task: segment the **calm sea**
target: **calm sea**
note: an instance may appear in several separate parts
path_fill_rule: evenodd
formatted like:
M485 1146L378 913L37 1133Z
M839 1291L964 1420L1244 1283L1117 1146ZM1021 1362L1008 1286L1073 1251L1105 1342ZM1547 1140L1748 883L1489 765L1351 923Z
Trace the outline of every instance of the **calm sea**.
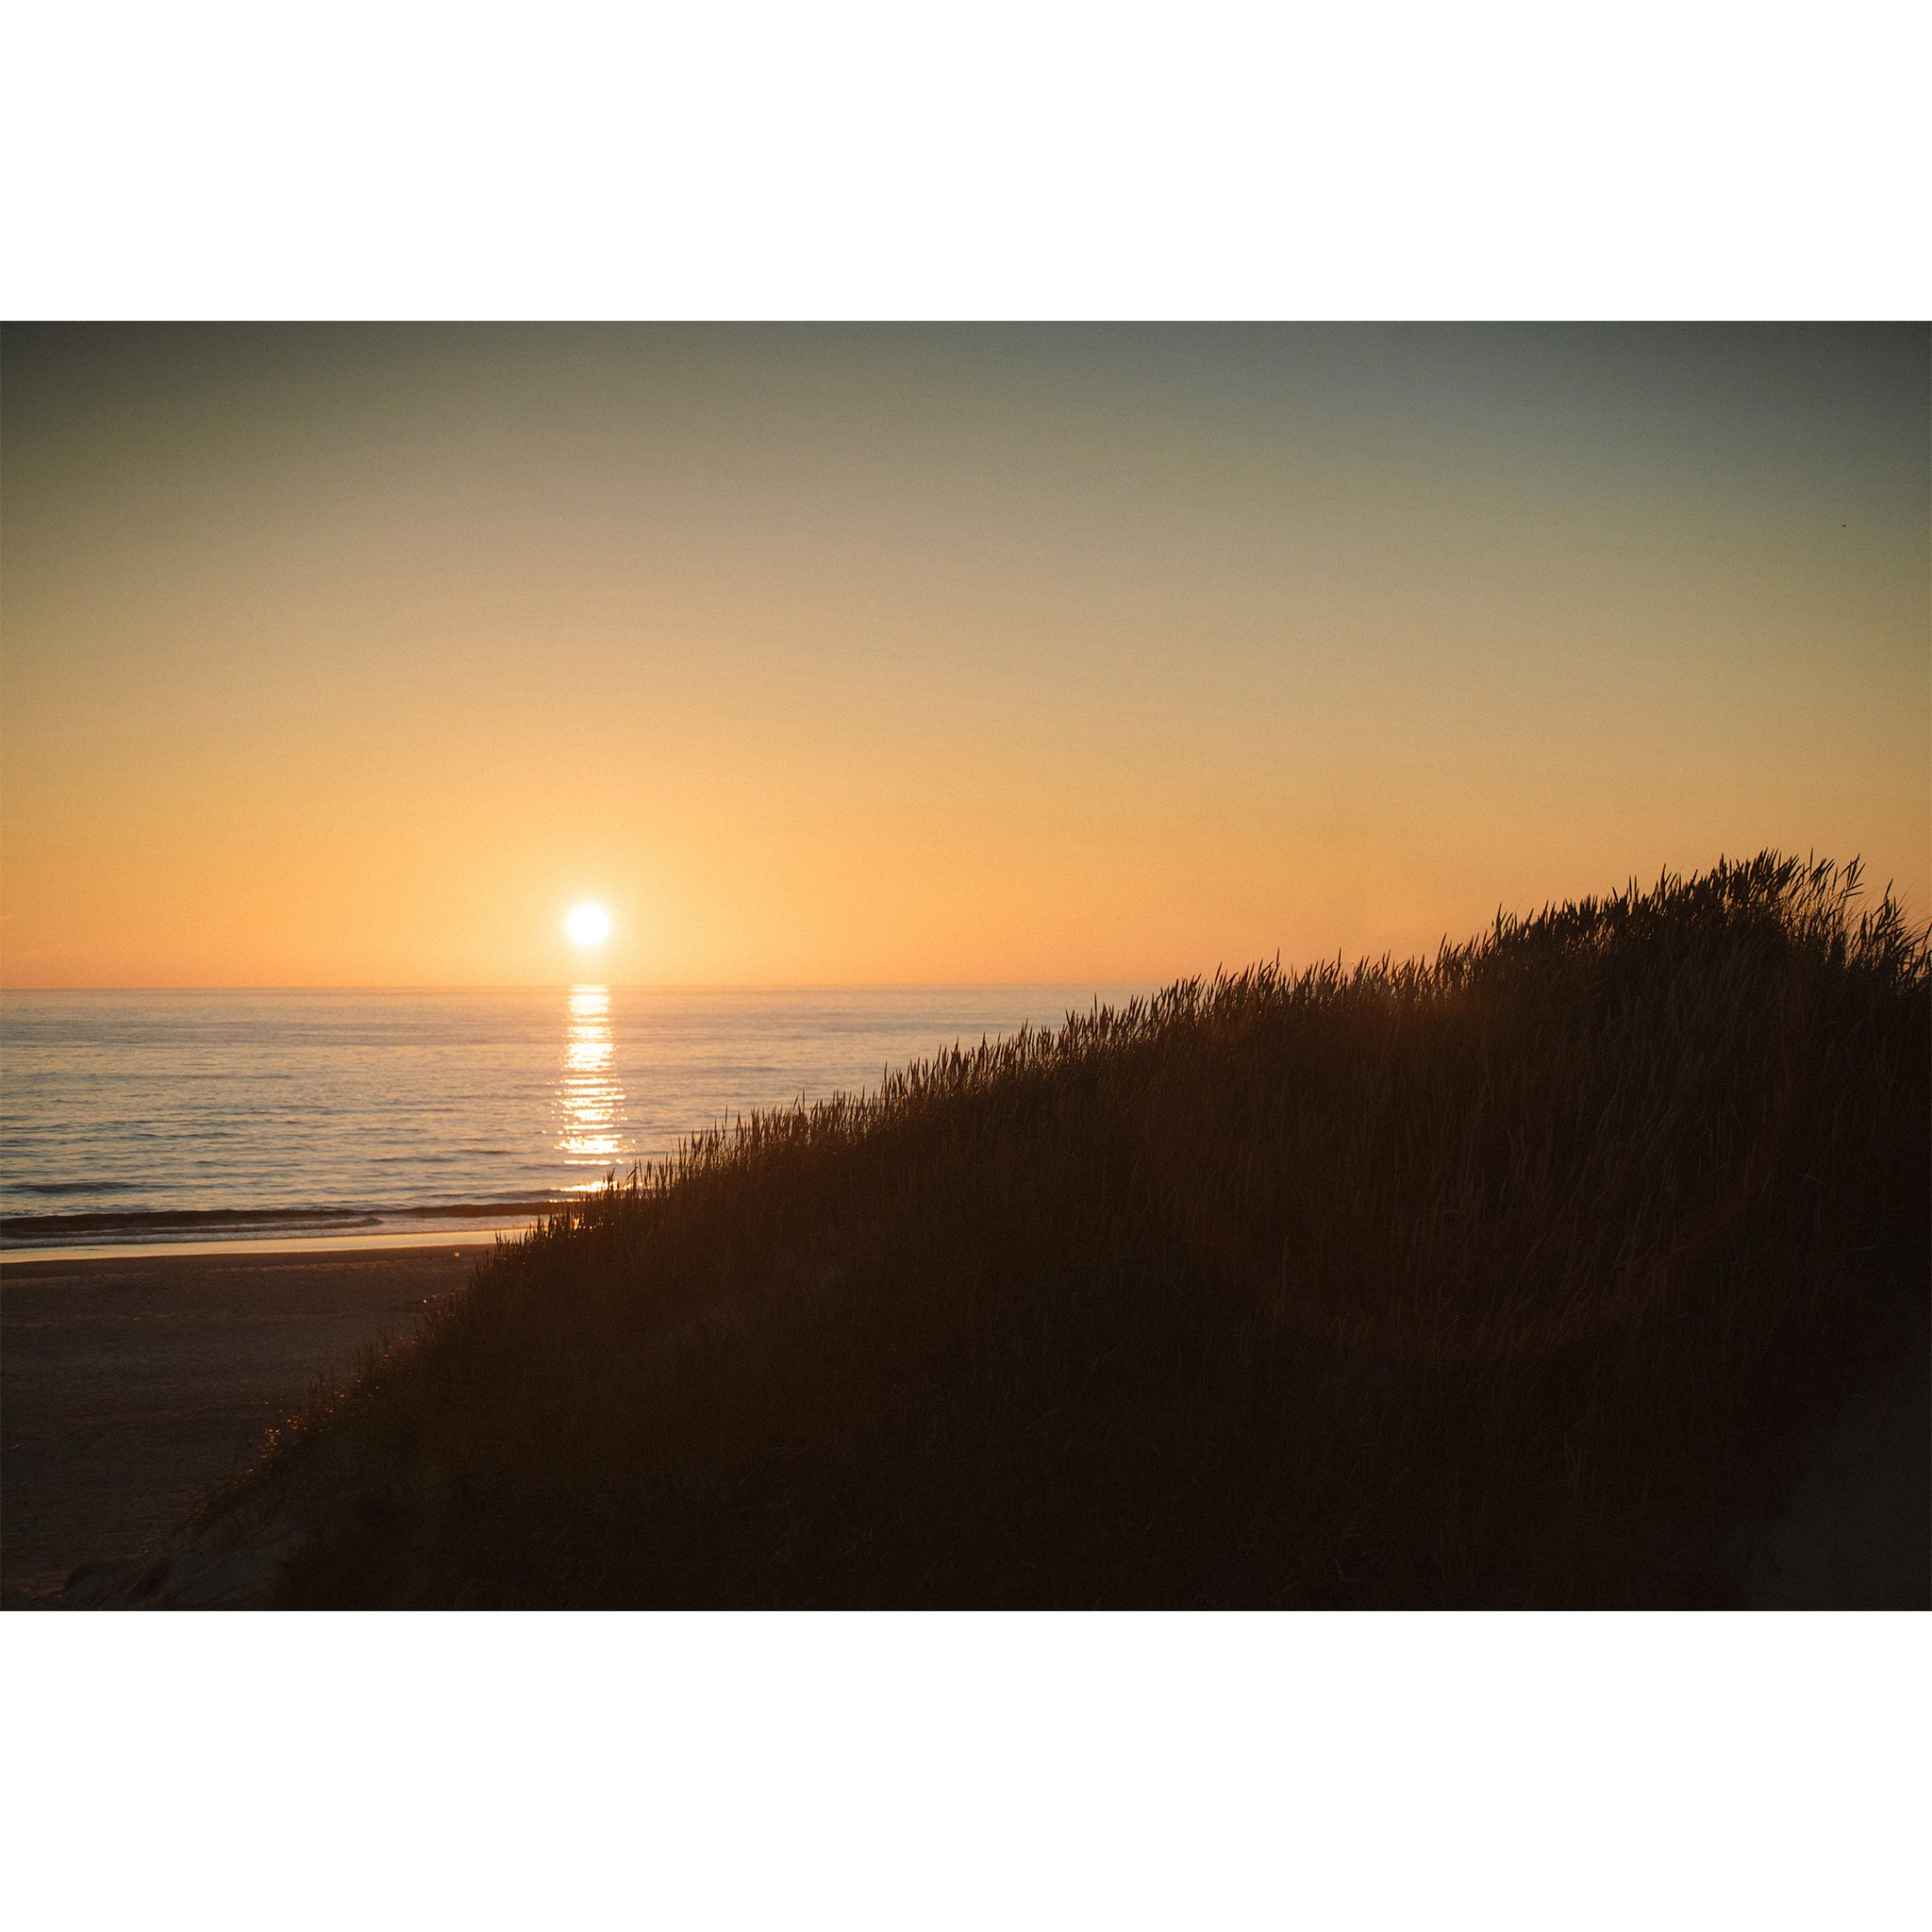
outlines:
M391 1235L510 1224L539 1203L598 1185L608 1173L673 1150L683 1135L751 1110L875 1087L884 1072L941 1048L1047 1024L1141 988L1042 987L773 991L679 991L581 986L568 991L42 992L0 993L0 1251L105 1244Z

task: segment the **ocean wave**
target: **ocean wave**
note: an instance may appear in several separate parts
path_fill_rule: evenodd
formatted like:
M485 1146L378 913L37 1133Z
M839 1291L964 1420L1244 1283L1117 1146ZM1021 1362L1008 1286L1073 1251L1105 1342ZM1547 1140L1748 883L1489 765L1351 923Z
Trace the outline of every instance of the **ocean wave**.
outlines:
M123 1241L230 1234L239 1237L293 1233L343 1234L415 1224L540 1214L558 1206L561 1196L367 1208L243 1208L111 1210L0 1215L0 1246L110 1238Z
M136 1192L140 1191L140 1183L108 1181L81 1180L67 1182L16 1182L12 1184L20 1193L50 1197Z

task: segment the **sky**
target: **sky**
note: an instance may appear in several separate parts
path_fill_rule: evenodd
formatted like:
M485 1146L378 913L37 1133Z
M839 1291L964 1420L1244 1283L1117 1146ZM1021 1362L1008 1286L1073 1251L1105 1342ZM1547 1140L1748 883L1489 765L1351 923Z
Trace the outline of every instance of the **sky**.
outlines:
M1513 912L1771 847L1849 859L1932 917L1932 332L1924 326L1920 325L8 326L0 341L0 983L10 987L420 985L1154 982L1253 961L1425 952ZM607 906L614 929L592 961L563 931L579 901Z

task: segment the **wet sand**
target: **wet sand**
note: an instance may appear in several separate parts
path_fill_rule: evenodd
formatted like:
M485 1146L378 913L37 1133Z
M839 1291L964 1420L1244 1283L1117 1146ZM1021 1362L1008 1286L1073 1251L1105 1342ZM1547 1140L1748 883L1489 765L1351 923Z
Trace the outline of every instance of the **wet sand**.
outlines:
M58 1590L80 1563L134 1555L165 1535L205 1489L242 1467L262 1432L301 1404L324 1369L346 1370L358 1345L411 1328L429 1299L461 1289L490 1241L432 1248L0 1262L0 1602L12 1608Z

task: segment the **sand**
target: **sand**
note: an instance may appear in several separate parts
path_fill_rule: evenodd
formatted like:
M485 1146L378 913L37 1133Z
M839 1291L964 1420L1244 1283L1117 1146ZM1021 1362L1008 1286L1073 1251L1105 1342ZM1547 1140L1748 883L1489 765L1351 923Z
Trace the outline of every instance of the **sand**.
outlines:
M160 1540L205 1490L243 1465L263 1431L300 1405L323 1370L347 1368L355 1350L383 1331L406 1333L431 1298L460 1289L488 1242L448 1247L0 1263L0 1603L15 1608L53 1593L80 1564L134 1556Z

